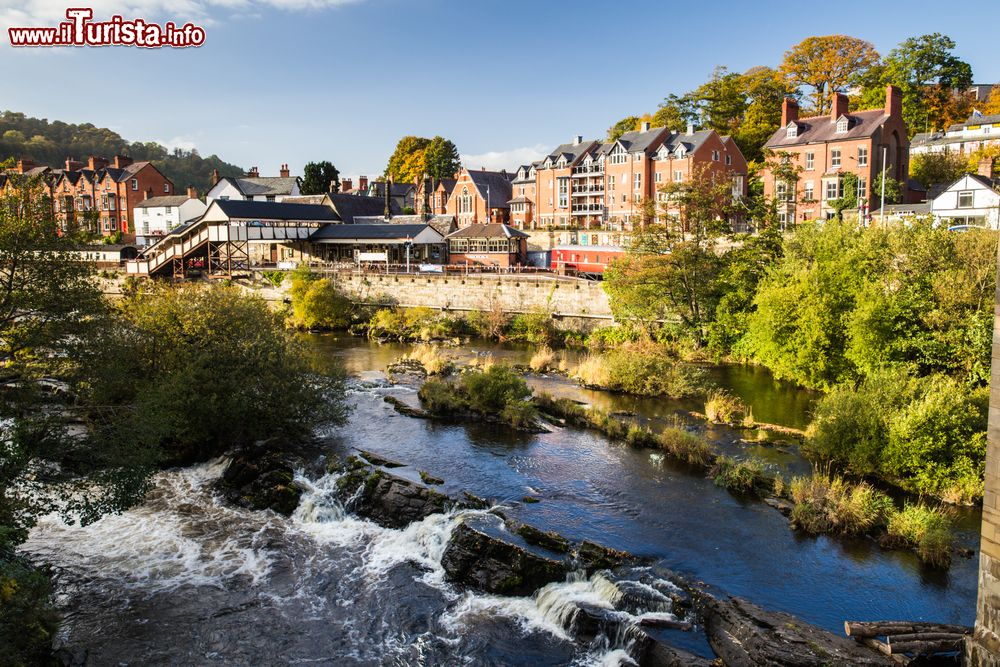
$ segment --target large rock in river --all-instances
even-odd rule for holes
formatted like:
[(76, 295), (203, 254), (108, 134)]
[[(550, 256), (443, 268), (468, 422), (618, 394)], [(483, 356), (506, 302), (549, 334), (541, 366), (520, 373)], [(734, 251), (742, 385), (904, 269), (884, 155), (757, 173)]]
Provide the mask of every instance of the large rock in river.
[(279, 451), (270, 451), (264, 444), (248, 448), (235, 455), (217, 483), (218, 490), (231, 503), (254, 510), (271, 509), (286, 516), (291, 514), (298, 506), (301, 490), (294, 482), (294, 470), (286, 455)]
[(866, 667), (895, 665), (888, 657), (860, 645), (852, 640), (839, 636), (807, 623), (789, 614), (765, 610), (741, 598), (718, 599), (703, 593), (698, 599), (697, 606), (702, 617), (709, 644), (727, 667), (825, 667), (831, 665), (848, 665)]
[(466, 523), (461, 523), (454, 530), (442, 558), (442, 564), (450, 580), (475, 589), (491, 593), (510, 595), (528, 595), (546, 584), (565, 579), (568, 565), (560, 558), (550, 558), (514, 542), (475, 528)]
[(452, 503), (447, 496), (423, 485), (389, 473), (384, 470), (359, 462), (355, 460), (348, 462), (348, 470), (337, 482), (341, 497), (349, 511), (389, 528), (403, 528), (415, 521), (421, 520), (433, 514), (445, 512)]

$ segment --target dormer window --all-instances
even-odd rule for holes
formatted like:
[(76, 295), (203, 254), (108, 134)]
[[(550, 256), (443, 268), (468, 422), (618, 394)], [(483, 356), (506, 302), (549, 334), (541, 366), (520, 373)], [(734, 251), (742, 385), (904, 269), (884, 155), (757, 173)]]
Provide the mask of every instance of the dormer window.
[(681, 158), (685, 157), (686, 152), (683, 146), (679, 146), (675, 151), (675, 155), (677, 158)]
[(798, 133), (798, 126), (793, 122), (788, 125), (786, 131), (786, 138), (793, 138), (797, 137)]
[(849, 120), (846, 116), (841, 118), (837, 121), (836, 132), (839, 133), (846, 133), (849, 128)]

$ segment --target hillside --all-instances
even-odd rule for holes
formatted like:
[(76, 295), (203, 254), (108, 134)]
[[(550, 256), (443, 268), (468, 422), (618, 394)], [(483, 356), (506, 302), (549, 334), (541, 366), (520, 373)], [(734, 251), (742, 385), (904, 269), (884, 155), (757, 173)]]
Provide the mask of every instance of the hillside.
[(127, 155), (138, 161), (151, 160), (175, 185), (179, 192), (191, 184), (203, 193), (209, 188), (212, 169), (217, 169), (222, 176), (242, 175), (244, 170), (215, 156), (201, 157), (196, 150), (168, 149), (156, 142), (129, 142), (111, 129), (97, 127), (90, 123), (76, 124), (33, 118), (17, 112), (3, 111), (0, 115), (0, 161), (10, 158), (25, 158), (54, 167), (61, 167), (67, 157), (84, 160), (91, 155), (111, 157), (116, 154)]

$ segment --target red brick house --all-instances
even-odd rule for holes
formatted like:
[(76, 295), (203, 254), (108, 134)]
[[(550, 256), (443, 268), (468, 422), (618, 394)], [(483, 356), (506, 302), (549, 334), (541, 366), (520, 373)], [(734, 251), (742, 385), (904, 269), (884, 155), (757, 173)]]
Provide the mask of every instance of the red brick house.
[(906, 123), (902, 116), (902, 96), (898, 88), (889, 85), (884, 108), (855, 111), (849, 109), (847, 95), (834, 93), (829, 115), (799, 118), (797, 102), (785, 98), (782, 108), (782, 124), (764, 146), (774, 154), (771, 161), (781, 161), (798, 172), (798, 180), (791, 183), (775, 175), (774, 165), (762, 171), (765, 196), (779, 200), (779, 221), (790, 223), (829, 217), (836, 213), (830, 202), (843, 196), (843, 178), (848, 172), (857, 176), (860, 209), (879, 208), (879, 193), (873, 191), (875, 179), (885, 164), (887, 176), (904, 184), (908, 182), (909, 143)]

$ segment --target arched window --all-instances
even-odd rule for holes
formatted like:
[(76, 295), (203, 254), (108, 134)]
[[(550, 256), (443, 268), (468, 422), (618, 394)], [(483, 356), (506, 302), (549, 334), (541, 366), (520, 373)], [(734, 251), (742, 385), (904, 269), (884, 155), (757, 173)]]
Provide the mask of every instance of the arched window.
[(464, 186), (458, 203), (458, 212), (461, 214), (468, 213), (472, 213), (472, 198), (469, 194), (469, 190)]

